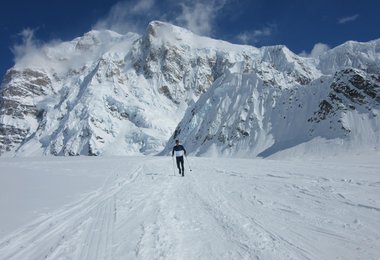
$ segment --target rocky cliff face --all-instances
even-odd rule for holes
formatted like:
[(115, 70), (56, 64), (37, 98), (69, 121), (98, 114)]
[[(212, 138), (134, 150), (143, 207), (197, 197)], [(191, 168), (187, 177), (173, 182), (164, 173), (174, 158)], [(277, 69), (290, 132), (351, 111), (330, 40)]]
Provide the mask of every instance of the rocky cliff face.
[[(160, 22), (151, 22), (143, 36), (132, 34), (122, 35), (109, 31), (92, 31), (72, 41), (43, 47), (36, 53), (27, 55), (8, 71), (2, 83), (0, 98), (0, 152), (6, 155), (48, 155), (155, 154), (163, 149), (171, 135), (184, 141), (191, 151), (197, 154), (206, 154), (215, 150), (218, 154), (239, 155), (270, 154), (318, 138), (348, 138), (353, 135), (352, 122), (346, 118), (352, 112), (365, 114), (374, 125), (370, 128), (378, 132), (379, 77), (379, 42), (361, 43), (349, 42), (316, 59), (299, 57), (283, 46), (257, 48), (232, 44), (196, 35), (182, 28)], [(172, 139), (166, 149), (170, 149)]]
[(36, 131), (43, 116), (43, 111), (39, 110), (36, 104), (46, 96), (53, 93), (51, 80), (45, 74), (40, 72), (40, 71), (28, 69), (22, 70), (10, 69), (6, 75), (3, 82), (4, 87), (1, 89), (0, 96), (0, 112), (2, 119), (0, 125), (0, 152), (8, 152), (17, 147), (29, 136), (33, 134)]

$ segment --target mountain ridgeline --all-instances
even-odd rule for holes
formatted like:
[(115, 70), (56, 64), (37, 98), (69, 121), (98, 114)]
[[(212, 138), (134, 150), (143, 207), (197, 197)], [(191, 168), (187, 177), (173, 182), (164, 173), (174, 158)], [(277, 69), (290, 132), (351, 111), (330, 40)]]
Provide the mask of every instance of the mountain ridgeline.
[(74, 155), (108, 155), (169, 154), (175, 139), (180, 139), (190, 154), (215, 156), (260, 157), (323, 155), (363, 151), (379, 151), (380, 139), (380, 39), (365, 43), (349, 42), (328, 51), (316, 58), (298, 56), (284, 46), (255, 47), (235, 44), (196, 35), (185, 29), (162, 22), (152, 21), (143, 35), (131, 33), (123, 35), (110, 31), (91, 31), (73, 41), (48, 44), (25, 55), (6, 74), (2, 83), (0, 95), (0, 151), (2, 156)]

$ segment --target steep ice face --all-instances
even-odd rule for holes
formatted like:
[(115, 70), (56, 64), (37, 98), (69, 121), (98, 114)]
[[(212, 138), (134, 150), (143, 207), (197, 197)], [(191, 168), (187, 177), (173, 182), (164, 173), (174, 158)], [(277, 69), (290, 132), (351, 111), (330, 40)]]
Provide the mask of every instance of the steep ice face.
[(197, 155), (251, 157), (258, 156), (267, 157), (286, 150), (292, 155), (311, 154), (326, 156), (337, 153), (365, 149), (378, 149), (380, 138), (380, 120), (378, 116), (380, 111), (380, 79), (377, 74), (370, 74), (357, 69), (347, 69), (337, 73), (332, 77), (322, 77), (313, 81), (306, 86), (300, 86), (284, 89), (269, 86), (255, 74), (243, 74), (233, 73), (224, 75), (223, 79), (216, 81), (207, 93), (199, 99), (197, 103), (190, 107), (176, 129), (163, 153), (168, 153), (175, 139), (180, 139), (190, 153)]
[[(296, 116), (300, 116), (306, 121), (311, 112), (304, 102), (304, 96), (308, 97), (312, 92), (311, 88), (306, 89), (294, 85), (289, 88), (280, 88), (275, 85), (270, 85), (255, 73), (226, 73), (222, 78), (216, 81), (206, 94), (202, 96), (194, 106), (190, 108), (176, 129), (169, 144), (175, 139), (181, 139), (189, 151), (199, 155), (220, 155), (246, 157), (255, 156), (279, 141), (291, 141), (294, 136), (294, 130), (300, 127), (304, 128), (302, 119)], [(170, 150), (170, 145), (166, 148)]]
[[(51, 154), (55, 155), (154, 154), (164, 149), (170, 136), (183, 139), (195, 154), (207, 154), (215, 150), (218, 154), (246, 156), (267, 155), (318, 138), (348, 138), (346, 129), (353, 128), (355, 113), (365, 106), (371, 107), (372, 130), (376, 131), (378, 95), (376, 76), (379, 71), (379, 41), (364, 43), (349, 42), (330, 51), (319, 59), (299, 57), (284, 46), (275, 46), (259, 48), (234, 44), (196, 35), (185, 29), (162, 22), (152, 21), (143, 35), (129, 33), (124, 36), (111, 31), (91, 31), (73, 41), (49, 44), (26, 55), (6, 74), (1, 89), (0, 136), (1, 144), (0, 151), (8, 155), (30, 155)], [(365, 104), (359, 102), (354, 112), (347, 98), (338, 103), (334, 95), (345, 97), (344, 91), (351, 91), (342, 86), (351, 80), (361, 82), (359, 87), (351, 86), (373, 101)], [(345, 111), (345, 116), (335, 116), (333, 122), (340, 120), (333, 128), (328, 127), (326, 109), (330, 107), (339, 115)], [(353, 69), (345, 77), (347, 69)], [(171, 146), (172, 139), (166, 149)], [(349, 110), (342, 110), (342, 106)]]

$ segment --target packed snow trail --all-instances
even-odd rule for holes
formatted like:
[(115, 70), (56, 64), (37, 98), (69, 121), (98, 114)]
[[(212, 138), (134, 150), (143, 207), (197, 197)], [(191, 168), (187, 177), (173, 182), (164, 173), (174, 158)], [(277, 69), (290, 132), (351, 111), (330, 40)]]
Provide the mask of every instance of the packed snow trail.
[(108, 176), (101, 187), (78, 200), (55, 211), (44, 215), (0, 240), (0, 259), (78, 259), (82, 260), (107, 259), (379, 259), (380, 245), (380, 168), (379, 164), (367, 164), (300, 162), (257, 160), (189, 158), (193, 172), (185, 162), (186, 170), (184, 178), (173, 172), (172, 158), (168, 157), (144, 157), (131, 159), (127, 157), (111, 160), (102, 157), (104, 170)]

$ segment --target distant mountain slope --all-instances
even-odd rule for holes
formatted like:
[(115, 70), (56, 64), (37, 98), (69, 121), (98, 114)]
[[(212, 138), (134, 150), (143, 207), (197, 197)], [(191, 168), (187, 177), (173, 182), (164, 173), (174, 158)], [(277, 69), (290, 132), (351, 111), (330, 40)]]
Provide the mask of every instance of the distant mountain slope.
[(212, 153), (241, 156), (267, 156), (312, 140), (327, 139), (349, 140), (350, 144), (377, 146), (378, 142), (379, 121), (379, 104), (380, 40), (364, 43), (348, 42), (315, 59), (297, 56), (284, 46), (274, 46), (259, 48), (233, 44), (196, 35), (185, 29), (162, 22), (152, 21), (143, 35), (131, 34), (121, 35), (111, 31), (91, 31), (72, 41), (47, 45), (27, 55), (8, 71), (3, 81), (0, 94), (0, 151), (2, 155), (108, 155), (155, 154), (163, 150), (168, 143), (165, 152), (171, 147), (173, 138), (180, 138), (188, 146), (190, 151), (200, 155)]
[[(286, 48), (277, 49), (277, 56), (273, 49), (254, 64), (244, 64), (244, 67), (253, 67), (251, 71), (241, 71), (226, 73), (214, 83), (207, 93), (198, 100), (188, 111), (176, 129), (163, 153), (168, 153), (175, 139), (180, 139), (191, 153), (198, 155), (251, 157), (256, 156), (266, 157), (281, 153), (288, 156), (313, 155), (321, 156), (363, 149), (379, 149), (380, 139), (380, 68), (379, 63), (380, 41), (374, 41), (366, 44), (350, 42), (330, 51), (314, 62), (291, 55)], [(263, 73), (267, 61), (273, 64), (270, 73)], [(307, 67), (314, 63), (316, 67)]]

